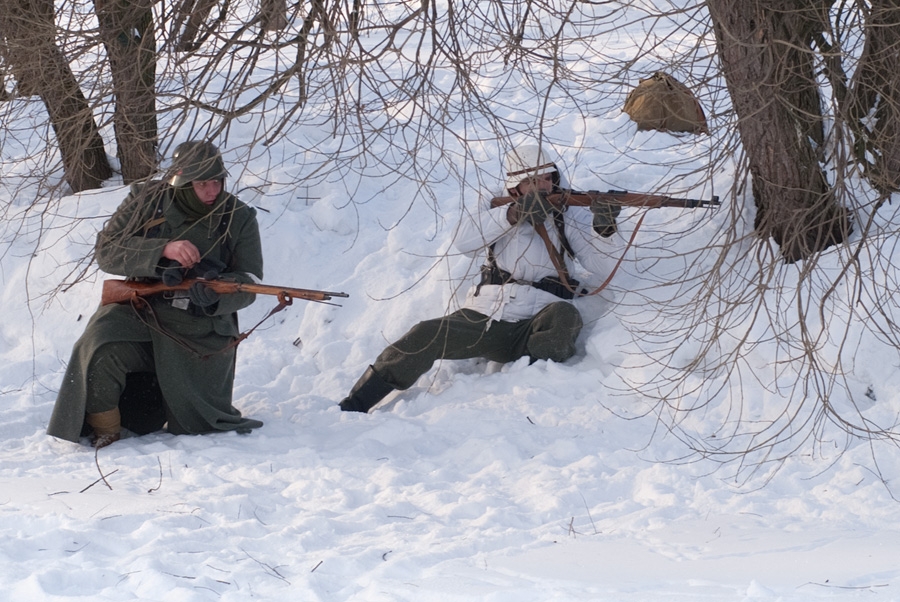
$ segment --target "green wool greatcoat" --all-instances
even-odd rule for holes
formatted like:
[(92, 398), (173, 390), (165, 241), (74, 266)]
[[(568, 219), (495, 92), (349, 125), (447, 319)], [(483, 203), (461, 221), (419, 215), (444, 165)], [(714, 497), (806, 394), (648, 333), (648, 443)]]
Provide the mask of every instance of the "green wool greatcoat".
[[(239, 335), (237, 311), (253, 302), (255, 295), (239, 293), (222, 296), (213, 307), (180, 309), (160, 294), (148, 298), (149, 309), (120, 303), (101, 306), (92, 317), (74, 347), (48, 428), (48, 435), (75, 442), (79, 441), (85, 421), (88, 369), (98, 350), (106, 343), (119, 342), (150, 343), (153, 365), (167, 409), (169, 431), (177, 434), (250, 429), (262, 426), (260, 421), (245, 418), (231, 405), (236, 348), (226, 348)], [(219, 277), (247, 283), (263, 276), (262, 250), (255, 210), (227, 193), (220, 194), (212, 213), (193, 221), (174, 203), (174, 190), (166, 183), (152, 182), (144, 186), (135, 185), (128, 196), (98, 235), (95, 256), (101, 271), (131, 279), (159, 279), (163, 247), (172, 240), (187, 240), (196, 245), (203, 257), (217, 260), (228, 267)]]

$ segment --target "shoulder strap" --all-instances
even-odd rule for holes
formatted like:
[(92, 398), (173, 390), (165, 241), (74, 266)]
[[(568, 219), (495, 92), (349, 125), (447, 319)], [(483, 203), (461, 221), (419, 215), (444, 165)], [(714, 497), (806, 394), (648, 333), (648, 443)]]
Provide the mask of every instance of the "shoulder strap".
[(487, 257), (487, 261), (481, 268), (481, 277), (479, 282), (476, 286), (474, 296), (478, 296), (483, 285), (487, 283), (493, 283), (495, 275), (499, 273), (499, 269), (494, 252), (495, 243), (492, 243), (488, 248)]
[(159, 187), (156, 181), (145, 183), (136, 183), (131, 186), (131, 194), (137, 198), (140, 195), (145, 195), (147, 201), (155, 204), (152, 214), (140, 228), (143, 237), (153, 238), (159, 235), (159, 226), (166, 222), (166, 218), (164, 214), (164, 195), (159, 193)]
[[(575, 293), (575, 288), (570, 284), (571, 278), (565, 263), (564, 252), (574, 258), (574, 252), (565, 235), (564, 228), (564, 218), (562, 212), (553, 212), (554, 223), (562, 245), (563, 251), (555, 248), (544, 225), (539, 223), (533, 227), (543, 241), (552, 263), (557, 271), (560, 283), (570, 292)], [(487, 264), (481, 270), (488, 269), (491, 273), (499, 271), (494, 252), (494, 244), (491, 244), (488, 248)], [(476, 290), (476, 297), (480, 290), (480, 283)]]
[(162, 208), (158, 206), (157, 211), (157, 216), (147, 221), (142, 227), (143, 231), (143, 236), (147, 238), (150, 233), (150, 231), (164, 223), (166, 219), (165, 215), (160, 215), (162, 212)]
[(558, 249), (554, 247), (547, 231), (543, 223), (539, 223), (533, 227), (543, 241), (552, 262), (557, 271), (561, 284), (570, 292), (577, 294), (575, 288), (571, 286), (568, 272), (563, 253)]
[(564, 213), (560, 211), (554, 211), (553, 215), (554, 219), (554, 223), (562, 245), (563, 250), (573, 259), (575, 255), (566, 235), (565, 232)]

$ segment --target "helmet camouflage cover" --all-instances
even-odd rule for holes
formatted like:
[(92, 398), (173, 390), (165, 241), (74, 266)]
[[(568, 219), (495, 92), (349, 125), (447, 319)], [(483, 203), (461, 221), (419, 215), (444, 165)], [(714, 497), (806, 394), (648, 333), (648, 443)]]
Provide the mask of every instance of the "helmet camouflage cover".
[(210, 142), (198, 141), (187, 141), (179, 144), (173, 154), (173, 164), (172, 168), (174, 173), (170, 180), (171, 186), (182, 187), (194, 181), (222, 180), (228, 175), (221, 155), (217, 147)]
[(536, 145), (522, 145), (508, 152), (504, 161), (505, 169), (506, 189), (513, 189), (521, 182), (526, 179), (546, 174), (554, 174), (554, 184), (559, 184), (559, 171), (555, 163), (548, 159), (540, 147)]

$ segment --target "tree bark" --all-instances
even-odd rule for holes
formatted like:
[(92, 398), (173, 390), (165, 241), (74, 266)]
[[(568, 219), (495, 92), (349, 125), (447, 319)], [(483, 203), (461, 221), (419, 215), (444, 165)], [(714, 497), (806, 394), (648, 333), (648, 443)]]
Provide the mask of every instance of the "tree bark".
[[(851, 93), (847, 107), (849, 121), (854, 124), (858, 137), (863, 143), (858, 146), (858, 159), (865, 166), (868, 179), (877, 189), (887, 192), (900, 191), (900, 78), (900, 2), (896, 0), (872, 0), (866, 17), (864, 48), (851, 85)], [(874, 161), (868, 160), (867, 152), (874, 156)]]
[(851, 229), (848, 213), (837, 204), (820, 163), (823, 134), (823, 122), (810, 42), (812, 34), (820, 24), (820, 6), (809, 0), (707, 0), (713, 23), (719, 58), (738, 120), (738, 131), (748, 159), (756, 211), (755, 226), (760, 237), (770, 237), (779, 245), (783, 258), (789, 262), (797, 261), (845, 240)]
[(152, 9), (154, 0), (94, 0), (95, 11), (99, 21), (101, 37), (108, 57), (115, 94), (114, 125), (117, 143), (117, 155), (121, 164), (123, 182), (128, 183), (146, 178), (156, 170), (158, 134), (157, 130), (155, 84), (156, 54)]
[[(202, 40), (197, 39), (200, 32), (204, 27), (212, 8), (216, 6), (217, 0), (182, 0), (177, 8), (172, 28), (171, 39), (177, 40), (175, 47), (176, 51), (183, 52), (192, 52), (198, 49)], [(209, 27), (205, 27), (204, 37), (213, 30)]]
[(287, 5), (285, 0), (261, 0), (260, 7), (260, 11), (261, 25), (265, 31), (280, 31), (285, 29), (288, 25), (287, 12)]
[[(7, 43), (4, 37), (2, 23), (0, 23), (0, 102), (4, 102), (10, 100), (11, 96), (6, 88), (7, 82), (12, 76), (8, 73), (9, 53), (7, 47)], [(0, 1), (0, 10), (5, 6)]]
[(74, 192), (100, 187), (103, 181), (111, 177), (112, 173), (97, 126), (90, 107), (80, 88), (73, 72), (55, 41), (56, 29), (53, 0), (0, 0), (0, 33), (6, 40), (5, 50), (9, 68), (17, 82), (17, 89), (20, 95), (39, 95), (45, 106), (55, 133), (64, 168), (66, 181)]

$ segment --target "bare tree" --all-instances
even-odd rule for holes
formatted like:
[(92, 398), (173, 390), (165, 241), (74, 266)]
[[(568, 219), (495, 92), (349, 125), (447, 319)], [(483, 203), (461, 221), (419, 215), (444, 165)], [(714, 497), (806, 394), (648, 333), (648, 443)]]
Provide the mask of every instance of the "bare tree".
[[(657, 369), (658, 380), (634, 385), (657, 400), (651, 411), (695, 453), (737, 463), (748, 475), (774, 467), (798, 451), (825, 441), (841, 446), (836, 433), (844, 433), (846, 445), (857, 438), (899, 441), (897, 420), (872, 420), (870, 409), (877, 405), (877, 382), (861, 388), (852, 378), (862, 348), (857, 329), (861, 326), (877, 337), (897, 342), (892, 269), (880, 253), (880, 241), (896, 232), (896, 223), (876, 217), (896, 183), (894, 118), (899, 99), (893, 71), (900, 42), (896, 34), (897, 13), (892, 3), (794, 1), (790, 2), (707, 0), (719, 64), (728, 92), (735, 146), (719, 149), (741, 157), (732, 194), (739, 204), (748, 183), (755, 211), (753, 238), (742, 237), (740, 224), (749, 205), (734, 205), (732, 225), (715, 240), (723, 251), (715, 260), (691, 264), (682, 283), (661, 283), (685, 303), (660, 304), (659, 319), (636, 330), (634, 335), (653, 350), (646, 365)], [(747, 399), (732, 384), (747, 379), (764, 386), (766, 397)], [(763, 364), (753, 351), (760, 346), (772, 353)], [(776, 265), (778, 256), (794, 267)], [(850, 236), (853, 223), (859, 232), (855, 239)]]
[(95, 12), (98, 18), (100, 35), (105, 49), (112, 79), (115, 98), (114, 120), (117, 149), (123, 180), (127, 183), (146, 178), (156, 170), (158, 164), (156, 155), (157, 137), (155, 74), (156, 68), (156, 44), (152, 10), (155, 0), (94, 0)]
[[(216, 0), (183, 0), (175, 4), (170, 35), (171, 45), (178, 52), (190, 52), (198, 49), (203, 40), (214, 31), (215, 27), (220, 21), (208, 25), (207, 21), (212, 10), (217, 4)], [(197, 36), (203, 32), (203, 36)]]
[(815, 57), (809, 49), (813, 34), (822, 30), (820, 7), (806, 0), (778, 1), (710, 0), (708, 4), (713, 24), (723, 71), (738, 119), (737, 125), (743, 148), (747, 154), (757, 212), (755, 226), (760, 235), (774, 238), (787, 262), (797, 261), (845, 240), (850, 231), (848, 212), (838, 205), (822, 165), (824, 134), (818, 83), (815, 78)]
[[(900, 88), (900, 81), (896, 75), (900, 70), (900, 6), (891, 0), (877, 0), (869, 3), (860, 3), (858, 10), (862, 15), (862, 27), (865, 31), (864, 46), (852, 79), (848, 83), (845, 69), (836, 61), (830, 62), (829, 78), (837, 94), (848, 124), (852, 127), (856, 142), (857, 160), (866, 168), (869, 179), (877, 188), (886, 192), (900, 190)], [(838, 58), (842, 50), (840, 28), (834, 27), (836, 45), (824, 47)], [(865, 155), (868, 151), (874, 160)]]
[(0, 35), (4, 40), (5, 58), (16, 81), (18, 95), (40, 95), (53, 128), (65, 169), (66, 180), (73, 191), (77, 192), (97, 187), (112, 174), (91, 108), (65, 58), (55, 42), (57, 31), (52, 0), (3, 0), (0, 4)]

